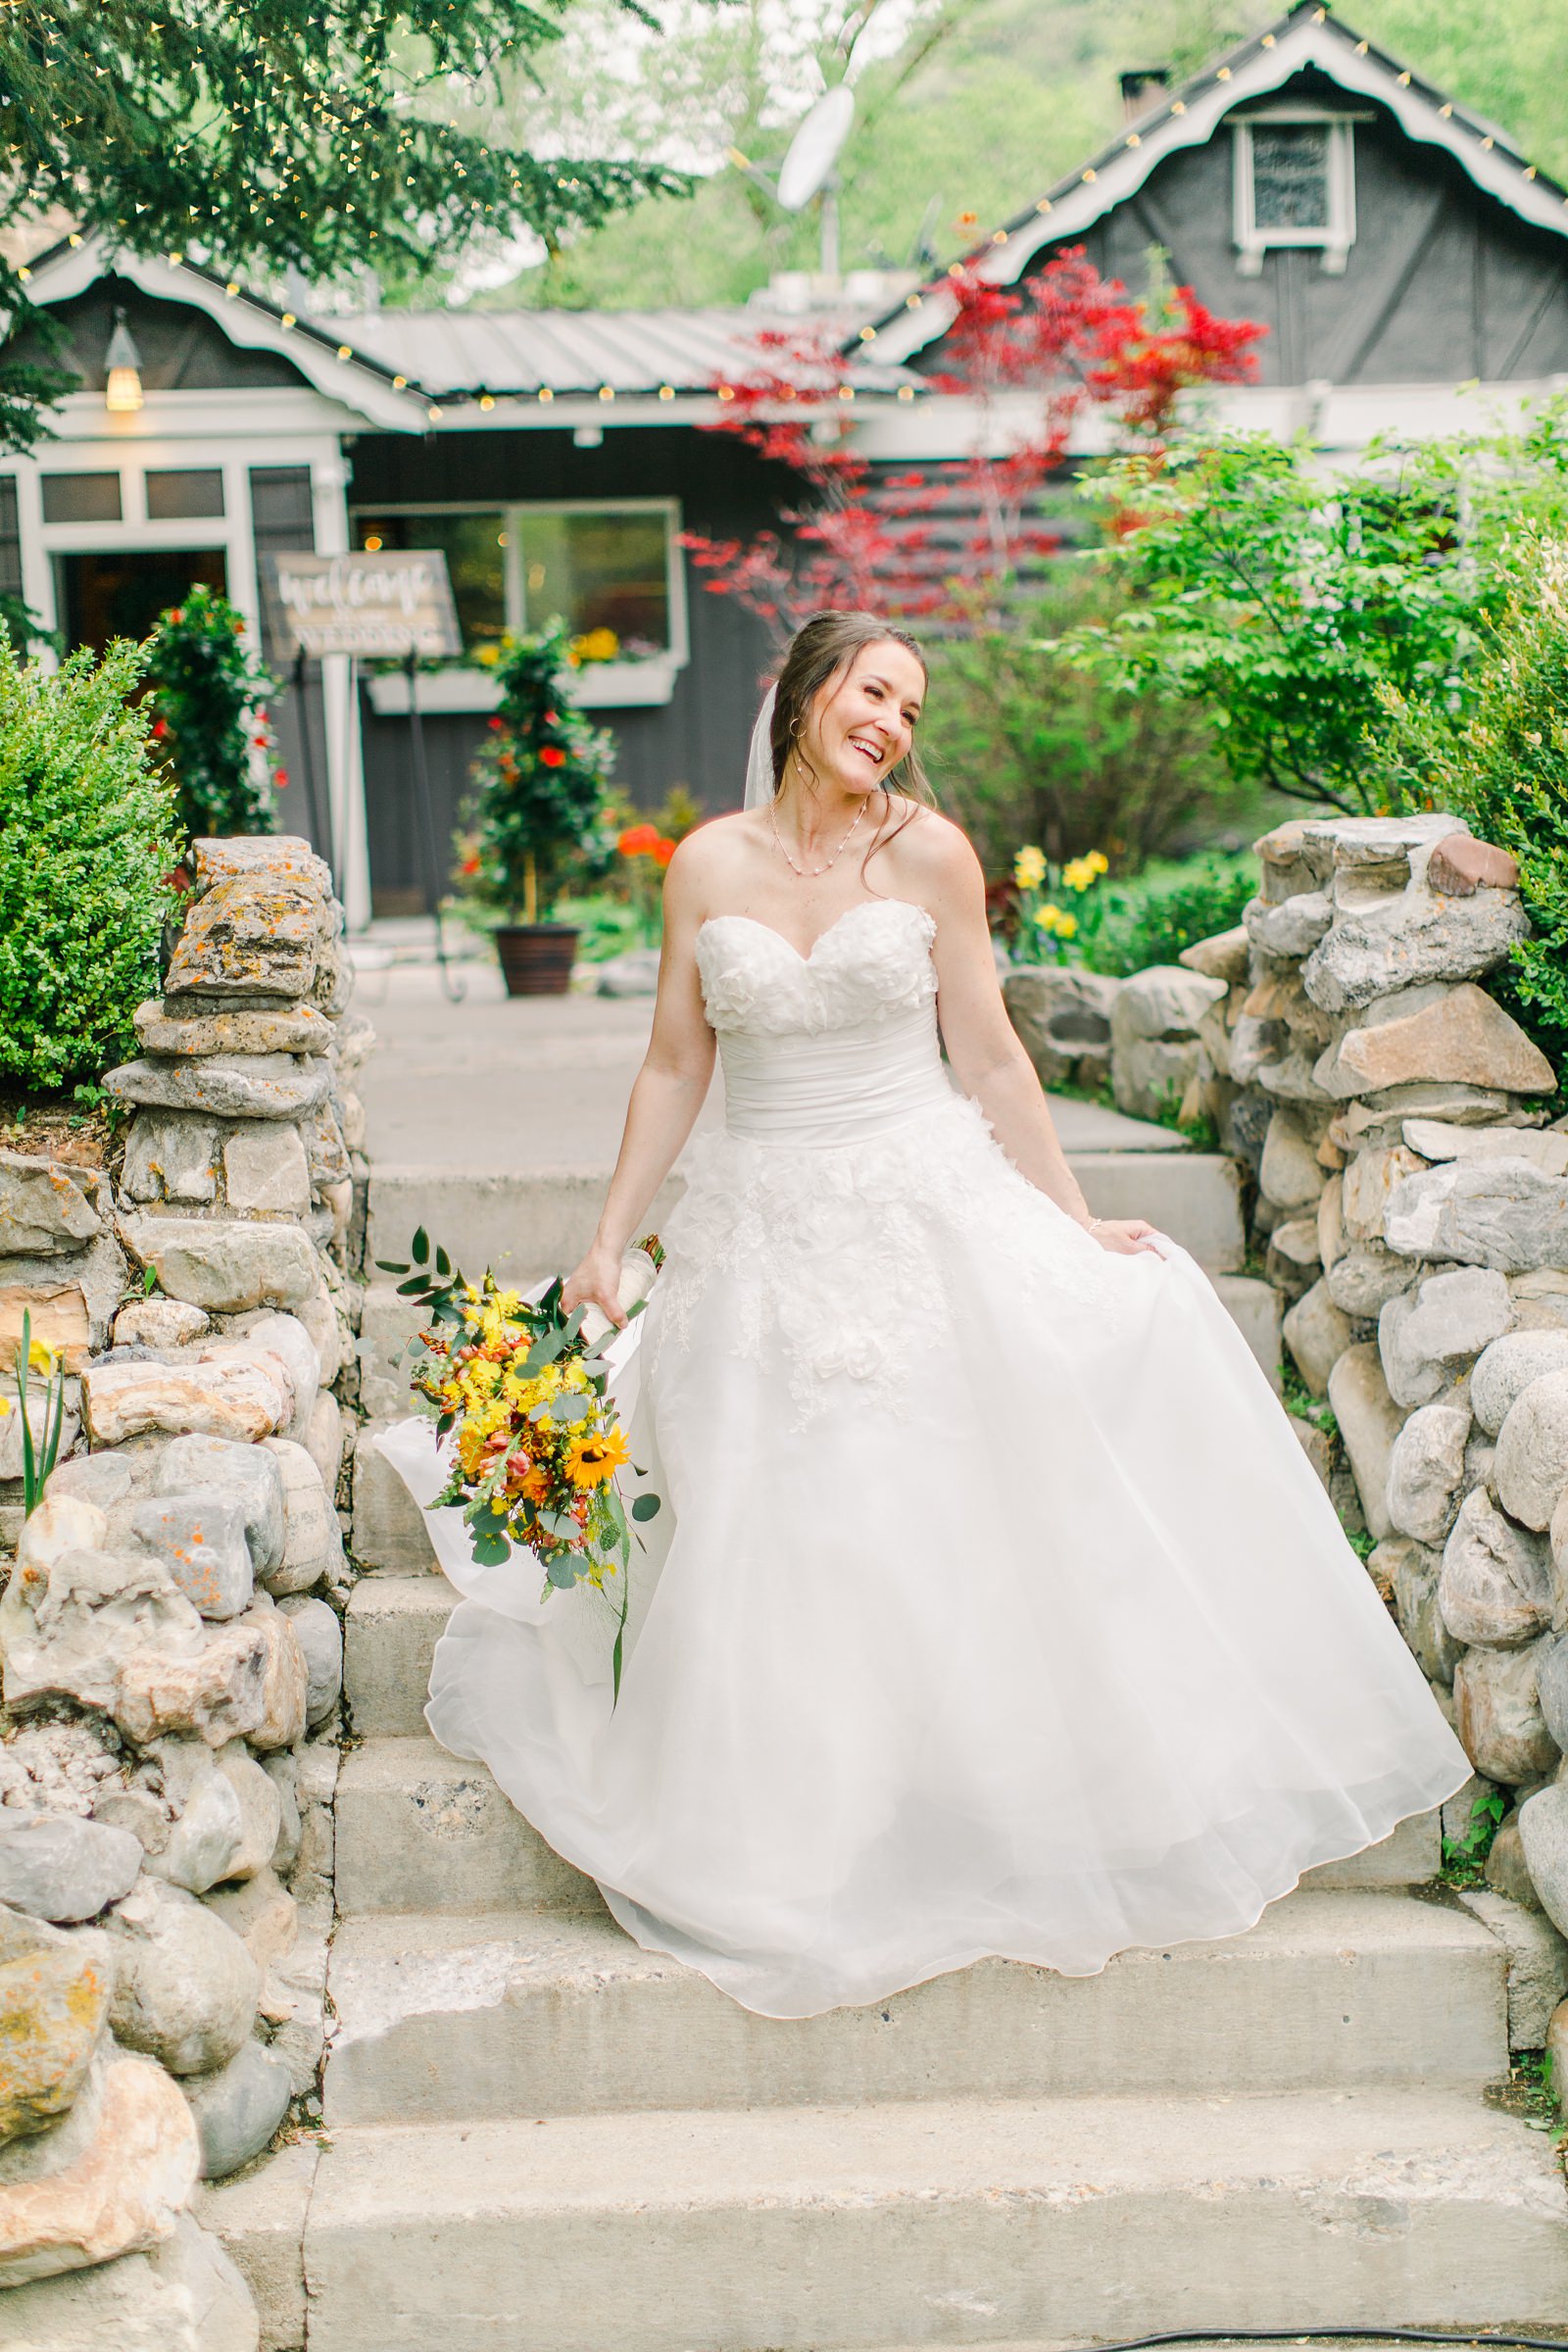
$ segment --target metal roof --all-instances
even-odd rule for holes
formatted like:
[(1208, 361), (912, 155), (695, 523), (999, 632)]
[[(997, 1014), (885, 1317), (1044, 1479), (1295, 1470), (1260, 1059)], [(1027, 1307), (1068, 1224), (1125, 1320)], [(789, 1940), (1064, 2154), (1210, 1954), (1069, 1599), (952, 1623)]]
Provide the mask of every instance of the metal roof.
[[(827, 348), (854, 335), (858, 317), (766, 313), (751, 306), (692, 310), (602, 311), (377, 311), (331, 318), (321, 326), (364, 355), (416, 383), (434, 400), (455, 402), (483, 395), (596, 394), (607, 385), (615, 395), (656, 395), (666, 385), (677, 395), (707, 395), (725, 380), (743, 381), (759, 369), (758, 334), (774, 330), (793, 337), (819, 335)], [(904, 384), (924, 389), (921, 377), (898, 366), (857, 365), (856, 388), (895, 393)], [(773, 352), (767, 364), (792, 376), (802, 390), (829, 390), (838, 378)]]

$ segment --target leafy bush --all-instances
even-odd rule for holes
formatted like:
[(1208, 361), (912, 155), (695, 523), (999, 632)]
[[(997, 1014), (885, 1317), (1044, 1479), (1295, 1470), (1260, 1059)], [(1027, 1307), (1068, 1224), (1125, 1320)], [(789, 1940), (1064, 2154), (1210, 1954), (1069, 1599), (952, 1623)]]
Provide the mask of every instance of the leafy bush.
[(1552, 1061), (1561, 1083), (1568, 1079), (1568, 542), (1531, 537), (1518, 547), (1519, 574), (1496, 616), (1482, 625), (1469, 708), (1459, 718), (1394, 693), (1385, 698), (1392, 728), (1387, 751), (1397, 793), (1407, 807), (1451, 810), (1466, 818), (1478, 836), (1510, 852), (1519, 862), (1521, 891), (1533, 935), (1513, 945), (1508, 962), (1488, 983)]
[(475, 840), (465, 869), (466, 886), (479, 901), (502, 907), (512, 922), (535, 922), (575, 868), (585, 870), (605, 850), (603, 816), (614, 747), (609, 732), (594, 728), (568, 698), (562, 673), (569, 659), (565, 626), (555, 620), (543, 631), (506, 642), (497, 668), (503, 697), (491, 724), (492, 740), (476, 762)]
[(159, 986), (159, 940), (172, 900), (167, 877), (175, 858), (172, 787), (153, 770), (149, 755), (149, 712), (129, 703), (142, 675), (143, 650), (119, 642), (98, 664), (86, 650), (71, 656), (53, 675), (20, 660), (10, 645), (0, 641), (0, 1074), (29, 1090), (55, 1089), (74, 1078), (94, 1077), (119, 1054), (130, 1032), (132, 1008)]
[(270, 833), (273, 828), (272, 784), (287, 784), (286, 771), (273, 765), (269, 782), (263, 756), (271, 754), (271, 737), (265, 705), (280, 684), (244, 642), (245, 619), (222, 595), (198, 584), (178, 607), (165, 613), (148, 646), (146, 680), (155, 707), (151, 733), (172, 772), (178, 796), (178, 820), (187, 836)]
[(1017, 842), (1041, 843), (1054, 865), (1102, 846), (1123, 866), (1167, 852), (1198, 818), (1229, 815), (1240, 797), (1215, 744), (1214, 729), (1205, 713), (1174, 695), (1157, 692), (1114, 693), (1050, 649), (1063, 633), (1110, 627), (1123, 609), (1124, 593), (1098, 559), (1062, 557), (1050, 569), (1043, 589), (1007, 625), (930, 645), (931, 686), (921, 726), (922, 755), (939, 780), (942, 807), (968, 831), (989, 873), (1005, 871)]
[(1108, 880), (1099, 885), (1099, 917), (1079, 959), (1091, 969), (1123, 977), (1152, 965), (1175, 963), (1182, 948), (1235, 926), (1257, 888), (1255, 863), (1250, 858), (1210, 856), (1155, 869), (1129, 881)]

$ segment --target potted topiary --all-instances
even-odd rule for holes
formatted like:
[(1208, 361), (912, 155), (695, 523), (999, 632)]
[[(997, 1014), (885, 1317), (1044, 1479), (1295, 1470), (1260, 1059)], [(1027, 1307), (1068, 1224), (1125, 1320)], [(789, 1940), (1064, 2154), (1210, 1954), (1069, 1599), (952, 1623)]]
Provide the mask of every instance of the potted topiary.
[(565, 627), (557, 619), (541, 631), (506, 642), (497, 667), (502, 699), (476, 768), (475, 840), (468, 865), (468, 884), (479, 899), (501, 909), (505, 917), (494, 935), (509, 996), (564, 993), (568, 986), (579, 934), (576, 927), (547, 919), (569, 867), (597, 850), (614, 744), (609, 734), (590, 725), (564, 692), (562, 673), (570, 660)]

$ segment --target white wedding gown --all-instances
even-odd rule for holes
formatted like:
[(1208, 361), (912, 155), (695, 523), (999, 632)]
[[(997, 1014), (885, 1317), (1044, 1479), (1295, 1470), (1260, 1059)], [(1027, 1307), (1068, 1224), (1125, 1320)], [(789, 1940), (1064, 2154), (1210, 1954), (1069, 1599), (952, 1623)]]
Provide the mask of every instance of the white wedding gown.
[[(990, 1953), (1089, 1975), (1119, 1950), (1240, 1932), (1312, 1865), (1352, 1853), (1457, 1789), (1471, 1771), (1251, 1354), (1195, 1260), (1162, 1236), (1158, 1254), (1109, 1254), (1012, 1166), (940, 1062), (929, 914), (906, 901), (870, 900), (851, 907), (804, 958), (772, 929), (740, 915), (710, 919), (698, 937), (702, 987), (722, 1053), (728, 1125), (698, 1140), (650, 1305), (616, 1345), (634, 1459), (665, 1503), (633, 1566), (628, 1649), (618, 1706), (611, 1706), (611, 1618), (588, 1589), (543, 1600), (532, 1562), (475, 1570), (457, 1511), (430, 1514), (439, 1553), (466, 1593), (436, 1652), (427, 1720), (444, 1747), (483, 1762), (552, 1847), (599, 1882), (612, 1914), (640, 1943), (688, 1963), (752, 2010), (787, 2018), (873, 2000)], [(422, 1501), (441, 1484), (429, 1424), (410, 1422), (382, 1442)]]

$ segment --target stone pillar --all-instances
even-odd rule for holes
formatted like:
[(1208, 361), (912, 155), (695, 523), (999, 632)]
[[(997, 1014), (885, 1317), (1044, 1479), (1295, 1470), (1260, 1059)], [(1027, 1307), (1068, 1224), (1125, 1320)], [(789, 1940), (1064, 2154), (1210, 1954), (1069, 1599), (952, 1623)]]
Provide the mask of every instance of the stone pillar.
[[(24, 1306), (70, 1370), (67, 1446), (32, 1518), (8, 1505), (18, 1556), (0, 1607), (0, 2005), (14, 1975), (23, 2008), (0, 2067), (0, 2287), (25, 2287), (31, 2330), (65, 2326), (81, 2272), (112, 2262), (124, 2321), (173, 2309), (168, 2269), (199, 2272), (234, 2349), (257, 2341), (244, 2282), (185, 2212), (197, 2178), (222, 2178), (265, 2148), (295, 2100), (312, 2116), (322, 2045), (346, 1566), (336, 1502), (346, 1450), (339, 1387), (353, 1363), (355, 1159), (364, 1118), (349, 1084), (372, 1035), (347, 1008), (351, 980), (326, 869), (303, 841), (268, 837), (198, 843), (195, 887), (161, 998), (135, 1014), (141, 1054), (105, 1081), (130, 1114), (120, 1177), (0, 1153), (0, 1348), (7, 1360)], [(16, 1414), (0, 1423), (0, 1479), (19, 1475)], [(79, 2186), (107, 2167), (123, 2186), (107, 2208)], [(59, 2214), (39, 2239), (39, 2182), (59, 2182)]]

